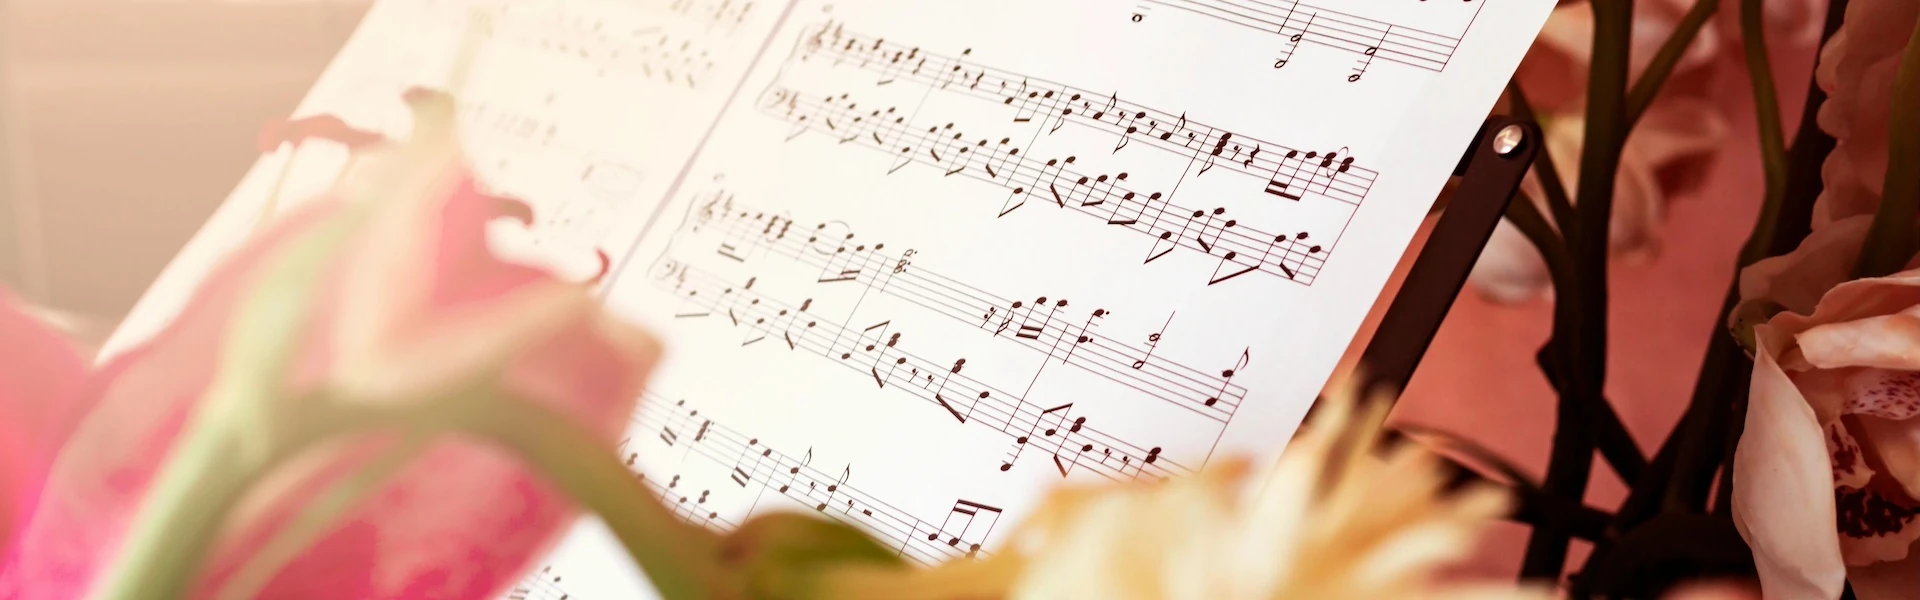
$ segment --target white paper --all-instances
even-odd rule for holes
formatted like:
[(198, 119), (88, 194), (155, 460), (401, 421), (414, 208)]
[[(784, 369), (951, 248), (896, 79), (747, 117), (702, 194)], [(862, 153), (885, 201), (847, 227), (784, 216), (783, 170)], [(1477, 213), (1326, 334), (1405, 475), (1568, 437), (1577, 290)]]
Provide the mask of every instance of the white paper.
[[(771, 510), (809, 511), (858, 526), (923, 564), (987, 553), (1059, 482), (1181, 477), (1227, 455), (1277, 456), (1328, 377), (1434, 199), (1554, 4), (1553, 0), (1140, 0), (545, 1), (510, 4), (464, 97), (477, 130), (475, 162), (485, 183), (533, 202), (539, 222), (530, 230), (502, 222), (493, 234), (499, 248), (573, 276), (590, 276), (607, 257), (606, 305), (658, 333), (670, 348), (621, 451), (681, 516), (725, 530)], [(383, 0), (302, 108), (399, 133), (406, 126), (391, 99), (407, 86), (443, 79), (473, 1)], [(287, 159), (265, 159), (135, 313), (118, 345), (156, 330), (217, 255), (242, 238)], [(590, 518), (514, 597), (629, 598), (651, 594), (610, 534)], [(699, 85), (675, 85), (594, 52), (633, 46), (635, 28), (706, 48)], [(293, 197), (325, 186), (342, 156), (301, 156)]]

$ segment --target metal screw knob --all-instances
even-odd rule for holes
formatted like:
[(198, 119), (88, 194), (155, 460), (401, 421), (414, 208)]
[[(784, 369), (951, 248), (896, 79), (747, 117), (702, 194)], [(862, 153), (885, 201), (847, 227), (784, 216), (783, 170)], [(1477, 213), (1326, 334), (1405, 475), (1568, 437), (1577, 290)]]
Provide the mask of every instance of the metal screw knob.
[(1509, 155), (1516, 151), (1525, 140), (1523, 128), (1518, 125), (1508, 125), (1498, 132), (1492, 141), (1494, 151), (1503, 156)]

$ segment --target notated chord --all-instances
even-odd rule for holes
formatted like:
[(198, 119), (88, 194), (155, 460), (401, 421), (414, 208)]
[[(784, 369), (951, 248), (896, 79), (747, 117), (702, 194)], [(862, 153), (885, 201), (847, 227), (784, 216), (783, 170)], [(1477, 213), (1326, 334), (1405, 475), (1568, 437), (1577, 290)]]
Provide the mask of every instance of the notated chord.
[[(1008, 189), (1010, 193), (998, 212), (1003, 217), (1025, 206), (1029, 199), (1101, 220), (1104, 224), (1147, 236), (1152, 242), (1141, 263), (1153, 263), (1179, 248), (1199, 252), (1220, 261), (1207, 280), (1212, 286), (1258, 271), (1310, 286), (1326, 262), (1327, 250), (1310, 235), (1270, 234), (1226, 215), (1226, 208), (1194, 209), (1174, 204), (1166, 194), (1129, 189), (1130, 173), (1084, 173), (1070, 167), (1077, 162), (1077, 156), (1040, 160), (1002, 142), (968, 141), (963, 134), (936, 126), (909, 142), (899, 142), (897, 131), (911, 131), (918, 126), (889, 127), (882, 119), (869, 119), (848, 96), (805, 98), (784, 89), (771, 90), (762, 109), (795, 123), (798, 133), (821, 133), (842, 142), (898, 155), (899, 165), (922, 164)], [(1258, 148), (1250, 152), (1236, 149), (1233, 156), (1246, 156), (1235, 164), (1245, 166), (1261, 160), (1271, 164), (1273, 172), (1260, 177), (1268, 193), (1291, 201), (1308, 195), (1352, 194), (1344, 174), (1352, 171), (1340, 152), (1324, 154), (1291, 150), (1262, 157)], [(954, 143), (943, 149), (933, 143), (943, 138)], [(1230, 134), (1224, 134), (1215, 145), (1231, 143)]]
[[(913, 82), (941, 91), (1012, 108), (1012, 123), (1039, 123), (1049, 134), (1071, 124), (1113, 134), (1117, 153), (1136, 142), (1192, 159), (1203, 173), (1218, 168), (1271, 180), (1291, 173), (1305, 165), (1289, 164), (1282, 156), (1308, 154), (1311, 150), (1263, 140), (1191, 120), (1186, 116), (1130, 102), (1116, 94), (1084, 89), (974, 63), (967, 52), (958, 57), (949, 57), (879, 38), (846, 31), (842, 25), (824, 24), (810, 31), (792, 61), (831, 60), (836, 65), (869, 70), (880, 76), (879, 82)], [(947, 160), (934, 160), (945, 165), (964, 150), (996, 156), (1020, 149), (990, 142), (992, 136), (952, 137), (960, 133), (939, 127), (924, 135), (925, 124), (904, 123), (896, 111), (870, 115), (847, 103), (834, 104), (835, 96), (822, 93), (810, 98), (796, 89), (776, 87), (764, 96), (763, 109), (775, 108), (790, 97), (821, 103), (824, 113), (791, 115), (795, 118), (859, 120), (877, 137), (891, 140), (894, 133), (918, 144), (914, 152), (948, 152)], [(1314, 193), (1329, 199), (1359, 206), (1378, 175), (1343, 153), (1319, 168), (1328, 179)], [(956, 164), (954, 168), (988, 168), (985, 164)]]
[[(1042, 366), (1058, 363), (1118, 383), (1146, 396), (1223, 424), (1230, 420), (1246, 396), (1245, 388), (1232, 384), (1232, 375), (1215, 377), (1221, 370), (1195, 368), (1151, 355), (1165, 329), (1153, 336), (1143, 350), (1101, 335), (1097, 329), (1109, 316), (1107, 309), (1076, 305), (1063, 298), (1012, 299), (912, 264), (917, 251), (909, 250), (895, 257), (881, 243), (873, 246), (849, 242), (852, 235), (837, 228), (823, 238), (818, 232), (829, 230), (827, 225), (795, 228), (792, 218), (762, 212), (733, 201), (731, 194), (715, 191), (687, 224), (689, 230), (711, 230), (719, 234), (718, 253), (731, 261), (744, 263), (759, 256), (775, 256), (821, 272), (820, 283), (851, 283), (896, 298), (1046, 357)], [(751, 318), (743, 347), (766, 339), (785, 340), (792, 350), (791, 334), (784, 330), (797, 324), (794, 312)], [(914, 369), (909, 376), (930, 384), (940, 373)], [(963, 424), (967, 418), (937, 394), (936, 399)], [(965, 361), (949, 370), (958, 373)]]
[[(1063, 478), (1076, 471), (1087, 471), (1109, 479), (1164, 478), (1194, 470), (1162, 456), (1161, 447), (1145, 448), (1080, 422), (1069, 430), (1038, 428), (1052, 417), (1047, 408), (1029, 401), (1025, 396), (972, 378), (960, 366), (963, 362), (934, 360), (906, 350), (888, 321), (864, 324), (839, 323), (819, 318), (791, 304), (753, 290), (751, 285), (730, 281), (684, 262), (664, 261), (655, 268), (655, 285), (679, 297), (684, 307), (675, 314), (680, 319), (711, 318), (753, 332), (769, 323), (786, 323), (786, 331), (777, 332), (789, 343), (789, 350), (822, 357), (876, 383), (879, 388), (909, 395), (959, 417), (960, 422), (990, 429), (1010, 438), (1016, 446), (1029, 446), (1050, 455)], [(1010, 460), (1001, 470), (1011, 469)]]
[[(728, 470), (728, 478), (746, 492), (779, 494), (821, 515), (864, 530), (895, 548), (901, 557), (926, 565), (989, 554), (981, 547), (989, 542), (1002, 509), (971, 500), (957, 500), (952, 510), (939, 519), (923, 518), (860, 489), (851, 483), (854, 478), (852, 466), (823, 470), (813, 465), (812, 450), (798, 456), (770, 447), (759, 439), (702, 416), (683, 401), (670, 401), (650, 390), (644, 393), (634, 424), (641, 430), (652, 431), (695, 420), (705, 423), (699, 440), (686, 446), (689, 456), (698, 456), (715, 468)], [(682, 515), (685, 519), (727, 530), (750, 518), (752, 514), (733, 517)]]
[[(1141, 0), (1143, 7), (1156, 6), (1184, 12), (1280, 36), (1284, 45), (1274, 68), (1283, 68), (1291, 62), (1294, 52), (1302, 42), (1358, 55), (1355, 71), (1347, 77), (1349, 82), (1359, 82), (1375, 58), (1431, 72), (1442, 72), (1449, 64), (1466, 32), (1450, 35), (1389, 23), (1293, 0)], [(1475, 12), (1484, 7), (1484, 0), (1480, 0)]]

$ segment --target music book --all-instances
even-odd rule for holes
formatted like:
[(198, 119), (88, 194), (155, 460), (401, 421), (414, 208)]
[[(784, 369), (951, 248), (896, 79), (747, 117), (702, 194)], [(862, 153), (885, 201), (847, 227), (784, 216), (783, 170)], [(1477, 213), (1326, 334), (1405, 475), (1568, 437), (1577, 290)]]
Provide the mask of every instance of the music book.
[[(1276, 457), (1311, 405), (1555, 2), (1541, 0), (378, 0), (295, 115), (337, 114), (355, 126), (403, 137), (410, 126), (400, 93), (411, 86), (448, 87), (456, 55), (471, 31), (483, 36), (473, 67), (458, 87), (472, 164), (485, 186), (533, 205), (532, 225), (502, 220), (489, 231), (497, 251), (585, 282), (598, 277), (606, 306), (657, 333), (669, 348), (619, 451), (680, 517), (725, 531), (767, 511), (809, 511), (862, 528), (909, 560), (929, 564), (992, 552), (1001, 535), (1060, 482), (1180, 478), (1226, 455)], [(346, 150), (314, 145), (265, 156), (143, 300), (108, 349), (123, 349), (164, 326), (204, 274), (263, 218), (268, 197), (312, 198), (334, 181)], [(513, 592), (518, 599), (647, 597), (649, 586), (595, 519), (586, 519), (543, 569)]]

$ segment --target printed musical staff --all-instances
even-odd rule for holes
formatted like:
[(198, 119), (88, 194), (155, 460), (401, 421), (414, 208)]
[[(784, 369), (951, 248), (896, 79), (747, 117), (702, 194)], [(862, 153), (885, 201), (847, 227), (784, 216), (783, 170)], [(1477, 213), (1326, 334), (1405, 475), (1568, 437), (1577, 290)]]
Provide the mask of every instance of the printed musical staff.
[[(1374, 58), (1436, 73), (1446, 70), (1466, 33), (1447, 35), (1401, 25), (1397, 25), (1293, 0), (1141, 0), (1143, 7), (1163, 7), (1277, 35), (1283, 39), (1284, 46), (1273, 68), (1280, 69), (1289, 64), (1298, 45), (1304, 42), (1359, 55), (1360, 62), (1348, 82), (1358, 82)], [(1466, 0), (1479, 3), (1475, 15), (1483, 7), (1485, 0)], [(1134, 22), (1144, 21), (1143, 13), (1135, 13)]]
[[(1131, 178), (1128, 173), (1088, 175), (1069, 168), (1078, 158), (1042, 160), (1021, 154), (1017, 147), (1001, 152), (983, 138), (974, 147), (985, 149), (970, 156), (957, 153), (944, 162), (937, 153), (907, 145), (895, 153), (875, 131), (879, 120), (843, 116), (859, 109), (845, 96), (805, 100), (792, 91), (771, 90), (762, 109), (793, 121), (802, 133), (812, 131), (830, 135), (842, 142), (899, 154), (905, 163), (925, 164), (1009, 189), (1011, 193), (998, 212), (1003, 217), (1024, 206), (1029, 198), (1099, 220), (1107, 225), (1148, 236), (1153, 242), (1141, 263), (1152, 263), (1181, 248), (1211, 256), (1219, 262), (1209, 284), (1218, 284), (1244, 273), (1261, 272), (1310, 286), (1329, 255), (1327, 248), (1298, 236), (1270, 234), (1226, 216), (1225, 209), (1197, 210), (1173, 204), (1164, 193), (1135, 191), (1121, 184)], [(1358, 179), (1344, 176), (1357, 171), (1340, 151), (1326, 154), (1290, 150), (1280, 154), (1234, 149), (1234, 155), (1247, 158), (1229, 163), (1237, 169), (1264, 163), (1272, 170), (1258, 179), (1270, 194), (1292, 201), (1310, 193), (1327, 197), (1351, 196), (1357, 200), (1365, 192), (1349, 186)], [(1231, 134), (1221, 134), (1214, 153), (1224, 153)]]
[[(1030, 301), (1004, 297), (886, 254), (885, 244), (860, 245), (843, 223), (811, 227), (811, 231), (831, 231), (828, 237), (797, 234), (791, 218), (767, 214), (735, 201), (730, 193), (714, 191), (686, 224), (687, 234), (713, 233), (723, 254), (740, 252), (741, 258), (771, 256), (794, 260), (808, 270), (821, 264), (842, 264), (850, 254), (863, 264), (893, 266), (858, 270), (822, 269), (836, 275), (835, 281), (854, 282), (1027, 349), (1047, 356), (1047, 363), (1058, 362), (1120, 384), (1149, 397), (1222, 423), (1230, 419), (1244, 398), (1246, 389), (1231, 385), (1230, 377), (1215, 377), (1206, 369), (1193, 368), (1172, 360), (1137, 358), (1143, 351), (1095, 332), (1110, 315), (1104, 308), (1074, 305), (1069, 299), (1038, 297)], [(1149, 357), (1172, 318), (1148, 340), (1144, 353)], [(783, 320), (790, 331), (798, 324), (790, 312), (776, 312), (769, 320)], [(818, 320), (809, 319), (801, 335), (822, 335)], [(682, 309), (681, 316), (705, 316), (715, 308)], [(685, 286), (684, 270), (670, 274), (676, 287)], [(712, 293), (686, 286), (690, 298)], [(955, 403), (935, 398), (951, 412)], [(897, 371), (897, 357), (882, 357), (896, 362), (887, 371)], [(756, 327), (767, 317), (752, 317)], [(919, 254), (909, 249), (901, 257)], [(953, 415), (965, 423), (960, 412)]]
[(490, 39), (568, 59), (590, 67), (598, 76), (625, 75), (695, 89), (719, 68), (714, 52), (709, 49), (704, 35), (684, 35), (659, 23), (643, 25), (626, 24), (623, 20), (577, 16), (543, 7), (505, 4), (487, 34)]
[[(922, 519), (855, 486), (852, 466), (824, 470), (814, 467), (811, 449), (799, 457), (768, 446), (759, 439), (702, 417), (684, 401), (669, 401), (651, 389), (644, 393), (634, 424), (642, 431), (660, 430), (673, 424), (698, 419), (708, 424), (700, 441), (686, 445), (687, 457), (699, 457), (715, 469), (726, 469), (731, 482), (743, 482), (736, 493), (776, 494), (821, 515), (861, 529), (892, 545), (902, 557), (927, 565), (986, 554), (981, 547), (989, 542), (1002, 509), (967, 499), (956, 500), (953, 509), (941, 519)], [(682, 518), (728, 531), (751, 518), (763, 506), (757, 501), (744, 514), (728, 515), (681, 514)], [(758, 457), (741, 462), (743, 456)]]
[[(882, 39), (846, 31), (840, 24), (824, 24), (809, 33), (792, 61), (823, 60), (884, 75), (883, 81), (912, 81), (935, 90), (1012, 108), (1011, 123), (1042, 122), (1042, 131), (1052, 133), (1070, 123), (1115, 135), (1114, 153), (1129, 147), (1136, 141), (1200, 162), (1202, 171), (1218, 167), (1268, 179), (1289, 167), (1278, 157), (1293, 151), (1302, 154), (1310, 151), (1259, 139), (1190, 120), (1185, 116), (1126, 101), (1115, 94), (1088, 90), (977, 64), (966, 57), (950, 58)], [(777, 86), (763, 94), (762, 109), (795, 122), (797, 133), (808, 127), (825, 127), (845, 143), (857, 135), (867, 135), (882, 150), (915, 156), (946, 168), (992, 170), (989, 180), (1003, 176), (991, 162), (962, 162), (982, 154), (1016, 161), (1025, 151), (989, 136), (968, 137), (951, 129), (905, 122), (897, 109), (863, 110), (838, 95), (807, 94), (792, 86)], [(1342, 156), (1322, 174), (1329, 179), (1314, 193), (1333, 200), (1359, 206), (1378, 174)], [(893, 136), (868, 135), (868, 131), (887, 126), (920, 147), (907, 148), (908, 143)], [(788, 101), (808, 102), (812, 111), (796, 110)], [(904, 60), (911, 67), (895, 67)], [(841, 121), (828, 125), (837, 115)]]
[[(1193, 469), (1161, 456), (1162, 450), (1129, 442), (1082, 423), (1074, 428), (1079, 447), (1072, 446), (1066, 436), (1032, 436), (1037, 426), (1051, 417), (1046, 408), (1034, 405), (1020, 394), (980, 381), (953, 367), (960, 363), (928, 358), (906, 350), (890, 332), (884, 338), (870, 333), (879, 327), (829, 322), (823, 319), (809, 321), (807, 334), (791, 350), (821, 357), (847, 368), (886, 389), (909, 395), (961, 418), (962, 423), (988, 428), (1015, 440), (1017, 445), (1030, 445), (1106, 478), (1121, 480), (1189, 473)], [(663, 261), (656, 269), (656, 283), (698, 309), (679, 312), (710, 317), (731, 312), (746, 321), (792, 308), (790, 304), (762, 295), (683, 262)], [(1188, 409), (1203, 415), (1229, 413), (1231, 406), (1207, 406), (1203, 398)], [(936, 391), (921, 375), (945, 372)], [(669, 424), (661, 428), (662, 435), (685, 428), (685, 424)], [(1225, 417), (1209, 416), (1224, 427)]]

